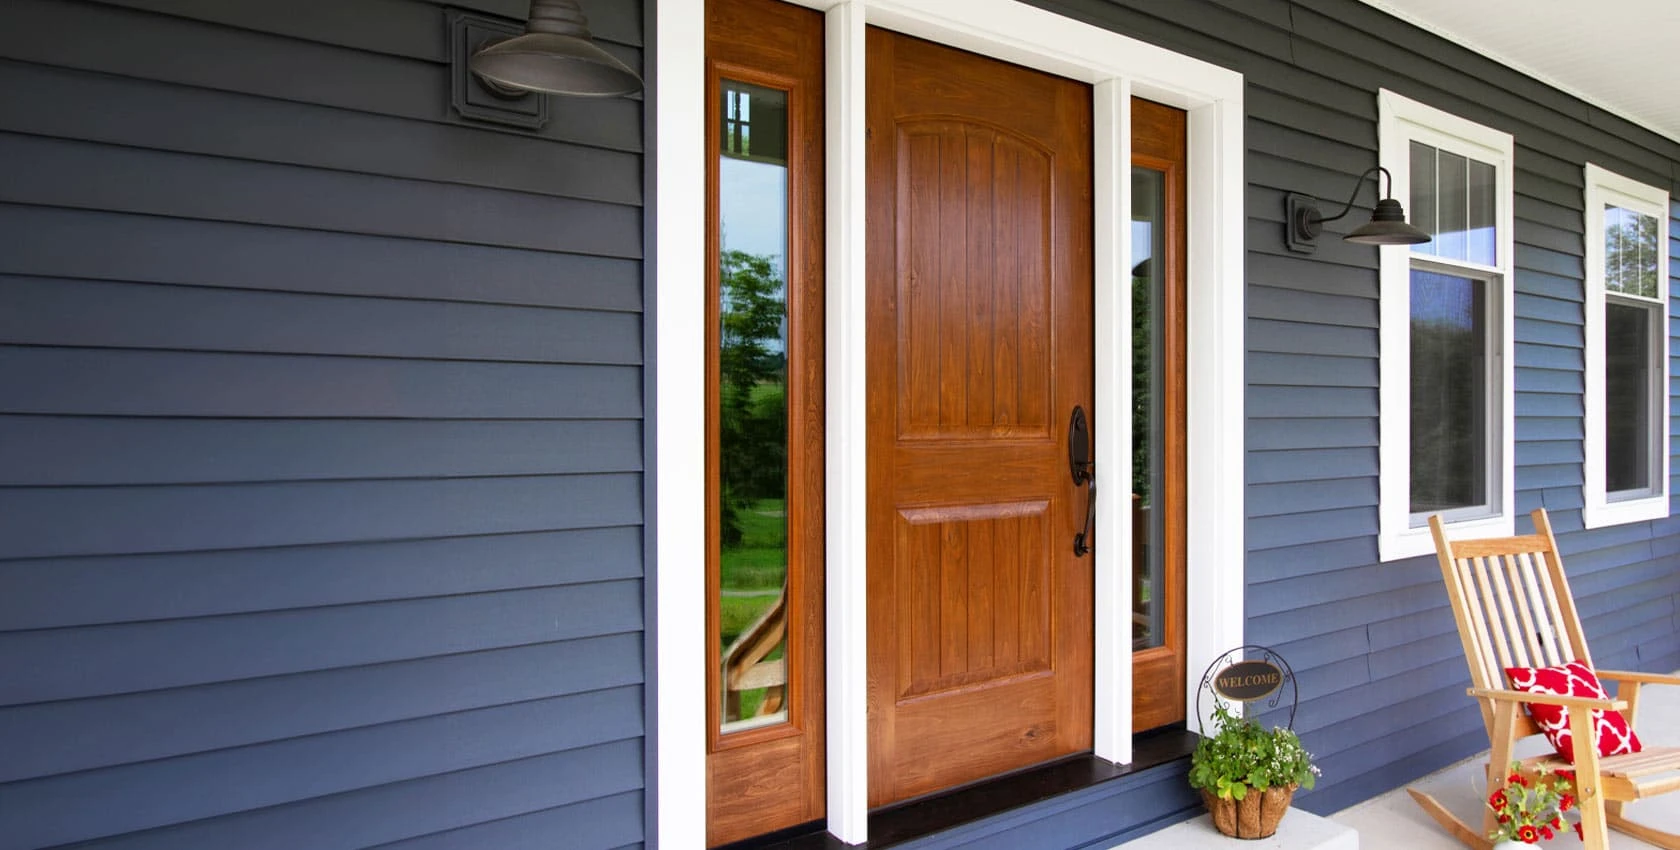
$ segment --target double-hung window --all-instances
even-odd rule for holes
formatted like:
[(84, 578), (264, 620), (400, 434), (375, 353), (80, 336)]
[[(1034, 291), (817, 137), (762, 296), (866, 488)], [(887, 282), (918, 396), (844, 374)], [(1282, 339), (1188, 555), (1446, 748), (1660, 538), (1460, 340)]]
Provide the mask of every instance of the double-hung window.
[(1637, 182), (1589, 163), (1585, 168), (1585, 409), (1583, 521), (1588, 528), (1668, 516), (1668, 192)]
[(1379, 553), (1383, 561), (1433, 552), (1426, 518), (1439, 513), (1457, 533), (1473, 532), (1478, 536), (1513, 533), (1512, 259), (1512, 136), (1384, 90), (1379, 93), (1379, 159), (1392, 174), (1394, 194), (1407, 199), (1411, 222), (1434, 237), (1425, 245), (1381, 247), (1380, 370), (1380, 458)]

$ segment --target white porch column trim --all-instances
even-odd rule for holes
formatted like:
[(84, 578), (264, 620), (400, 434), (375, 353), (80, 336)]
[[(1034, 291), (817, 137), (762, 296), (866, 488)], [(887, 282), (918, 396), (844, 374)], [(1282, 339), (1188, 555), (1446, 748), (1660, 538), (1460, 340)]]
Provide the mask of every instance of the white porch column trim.
[(866, 178), (865, 19), (863, 3), (846, 0), (826, 12), (827, 252), (827, 428), (827, 604), (826, 608), (828, 820), (829, 832), (851, 844), (867, 839), (868, 737), (866, 515), (867, 422), (865, 240)]
[(1132, 552), (1132, 523), (1119, 521), (1130, 512), (1122, 509), (1117, 482), (1130, 481), (1132, 426), (1128, 393), (1116, 390), (1130, 387), (1132, 366), (1131, 313), (1131, 182), (1130, 81), (1112, 78), (1095, 84), (1093, 92), (1094, 310), (1095, 380), (1094, 429), (1097, 487), (1109, 496), (1098, 503), (1094, 559), (1094, 680), (1093, 751), (1096, 756), (1121, 764), (1131, 761), (1130, 711), (1133, 679), (1130, 658), (1132, 635), (1130, 566), (1110, 554)]
[(705, 595), (705, 448), (703, 430), (694, 426), (705, 407), (705, 188), (704, 3), (660, 1), (656, 18), (656, 184), (655, 381), (655, 470), (656, 551), (646, 559), (658, 569), (655, 601), (657, 686), (655, 776), (646, 779), (655, 786), (655, 845), (667, 848), (704, 847), (706, 811), (706, 655), (704, 606), (697, 603)]

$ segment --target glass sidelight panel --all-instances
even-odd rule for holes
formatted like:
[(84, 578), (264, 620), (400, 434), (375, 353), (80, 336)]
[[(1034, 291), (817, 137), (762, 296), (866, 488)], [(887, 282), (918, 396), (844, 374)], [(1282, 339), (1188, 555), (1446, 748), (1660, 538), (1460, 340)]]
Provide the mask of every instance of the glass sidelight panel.
[(1164, 515), (1158, 496), (1164, 492), (1164, 357), (1159, 324), (1163, 314), (1166, 224), (1166, 175), (1160, 171), (1134, 166), (1132, 173), (1132, 240), (1135, 263), (1132, 272), (1132, 428), (1133, 438), (1131, 514), (1133, 537), (1132, 564), (1133, 586), (1133, 643), (1135, 651), (1164, 644)]
[(717, 635), (721, 662), (721, 731), (728, 732), (785, 721), (788, 717), (788, 451), (786, 270), (788, 233), (787, 92), (726, 80), (721, 84), (721, 139), (718, 178), (720, 283), (718, 297), (717, 405), (719, 474), (716, 481), (719, 563)]

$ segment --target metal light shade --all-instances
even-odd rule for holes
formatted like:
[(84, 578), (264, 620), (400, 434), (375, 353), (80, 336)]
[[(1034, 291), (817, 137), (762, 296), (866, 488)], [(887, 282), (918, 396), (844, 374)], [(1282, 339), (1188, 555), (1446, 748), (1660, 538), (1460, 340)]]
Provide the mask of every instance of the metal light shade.
[(1385, 245), (1405, 245), (1426, 243), (1433, 240), (1429, 234), (1407, 223), (1403, 206), (1392, 196), (1392, 177), (1386, 169), (1379, 166), (1366, 170), (1356, 181), (1354, 189), (1342, 211), (1333, 216), (1324, 216), (1318, 206), (1318, 200), (1311, 196), (1292, 193), (1285, 198), (1285, 244), (1292, 252), (1309, 253), (1316, 251), (1316, 239), (1323, 231), (1323, 224), (1346, 217), (1353, 209), (1353, 204), (1366, 178), (1375, 174), (1389, 179), (1388, 190), (1381, 193), (1369, 222), (1344, 235), (1344, 241), (1362, 244)]
[(574, 0), (532, 0), (526, 34), (492, 44), (476, 52), (470, 60), (470, 69), (478, 75), (502, 88), (579, 96), (611, 97), (639, 92), (643, 86), (641, 78), (628, 66), (593, 43), (587, 22)]
[(1403, 206), (1394, 198), (1385, 198), (1377, 203), (1370, 221), (1345, 235), (1344, 241), (1365, 244), (1382, 245), (1423, 244), (1431, 241), (1431, 235), (1407, 223)]

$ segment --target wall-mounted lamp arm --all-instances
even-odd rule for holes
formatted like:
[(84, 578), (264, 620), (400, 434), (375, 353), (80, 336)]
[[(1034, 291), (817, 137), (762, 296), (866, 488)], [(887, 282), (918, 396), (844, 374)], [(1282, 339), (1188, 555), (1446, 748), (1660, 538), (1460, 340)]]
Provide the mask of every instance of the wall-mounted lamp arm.
[(1388, 170), (1381, 166), (1376, 166), (1366, 170), (1360, 175), (1351, 194), (1342, 211), (1335, 216), (1327, 217), (1318, 216), (1316, 206), (1312, 211), (1315, 217), (1314, 221), (1318, 224), (1337, 220), (1346, 217), (1351, 210), (1365, 179), (1375, 172), (1380, 172), (1383, 177), (1387, 179), (1386, 187), (1378, 198), (1389, 197), (1392, 191), (1392, 176)]

